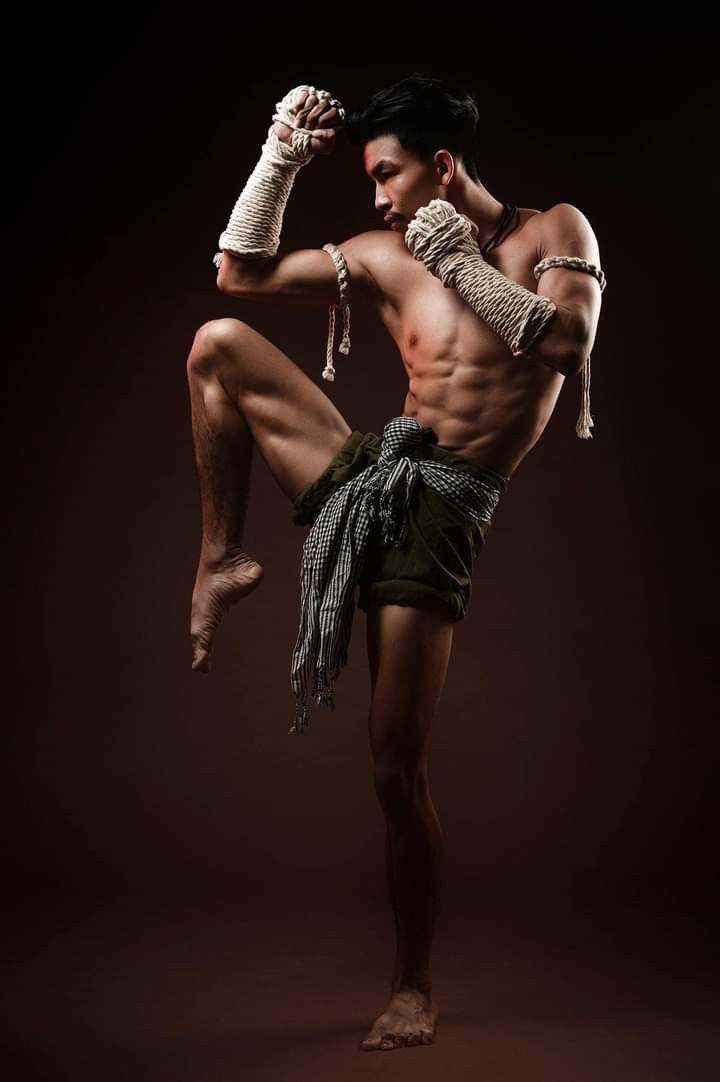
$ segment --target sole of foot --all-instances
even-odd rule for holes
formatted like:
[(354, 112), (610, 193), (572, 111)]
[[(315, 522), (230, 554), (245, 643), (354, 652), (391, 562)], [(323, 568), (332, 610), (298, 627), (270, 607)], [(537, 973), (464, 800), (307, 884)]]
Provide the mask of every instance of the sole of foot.
[(197, 573), (192, 596), (190, 633), (192, 652), (191, 670), (206, 673), (211, 671), (211, 653), (214, 636), (219, 625), (229, 608), (248, 595), (259, 586), (264, 576), (264, 570), (260, 564), (245, 553), (211, 561), (201, 561)]

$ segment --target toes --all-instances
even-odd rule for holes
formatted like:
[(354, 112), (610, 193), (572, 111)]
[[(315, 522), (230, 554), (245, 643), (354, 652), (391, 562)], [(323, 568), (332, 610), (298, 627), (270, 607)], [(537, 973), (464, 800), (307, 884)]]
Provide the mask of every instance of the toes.
[(369, 1036), (362, 1041), (360, 1047), (364, 1050), (376, 1050), (380, 1049), (382, 1037), (376, 1036)]
[(208, 651), (202, 647), (196, 647), (193, 652), (193, 658), (191, 666), (194, 671), (206, 672), (206, 673), (210, 671), (210, 656)]
[(430, 1045), (434, 1043), (434, 1037), (431, 1031), (422, 1030), (403, 1033), (395, 1033), (386, 1031), (381, 1033), (368, 1035), (360, 1044), (360, 1048), (364, 1050), (391, 1050), (405, 1046)]

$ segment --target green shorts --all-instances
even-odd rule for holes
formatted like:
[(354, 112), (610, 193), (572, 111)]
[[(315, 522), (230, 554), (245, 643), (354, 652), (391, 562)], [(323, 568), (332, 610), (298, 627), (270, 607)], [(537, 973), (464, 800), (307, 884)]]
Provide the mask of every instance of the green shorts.
[[(417, 483), (409, 508), (407, 534), (400, 548), (371, 542), (359, 584), (358, 607), (366, 612), (372, 604), (395, 604), (435, 609), (455, 622), (465, 618), (470, 600), (473, 564), (485, 543), (491, 523), (477, 523), (428, 484)], [(350, 436), (319, 477), (298, 494), (291, 506), (291, 521), (297, 525), (312, 525), (325, 502), (337, 489), (379, 458), (383, 442), (377, 433), (354, 430)], [(504, 492), (510, 479), (432, 443), (427, 457), (492, 482)]]

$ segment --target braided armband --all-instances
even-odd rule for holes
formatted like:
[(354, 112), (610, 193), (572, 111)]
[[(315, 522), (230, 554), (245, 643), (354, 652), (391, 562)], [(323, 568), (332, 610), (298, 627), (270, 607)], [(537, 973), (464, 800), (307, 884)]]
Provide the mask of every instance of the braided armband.
[(350, 350), (350, 303), (349, 299), (350, 285), (350, 276), (345, 258), (341, 250), (332, 243), (329, 242), (322, 246), (322, 250), (328, 252), (333, 260), (337, 273), (340, 301), (329, 305), (328, 337), (326, 351), (326, 363), (322, 373), (323, 380), (334, 382), (335, 372), (332, 355), (334, 346), (336, 310), (343, 310), (343, 335), (338, 348), (341, 353), (347, 355)]
[[(537, 281), (546, 270), (558, 267), (589, 273), (598, 281), (602, 293), (607, 283), (605, 275), (601, 268), (580, 257), (566, 256), (552, 256), (543, 258), (533, 269), (533, 274)], [(593, 438), (589, 428), (594, 427), (594, 422), (590, 413), (590, 394), (591, 360), (589, 354), (582, 367), (581, 396), (581, 404), (580, 411), (576, 425), (576, 433), (579, 438)]]

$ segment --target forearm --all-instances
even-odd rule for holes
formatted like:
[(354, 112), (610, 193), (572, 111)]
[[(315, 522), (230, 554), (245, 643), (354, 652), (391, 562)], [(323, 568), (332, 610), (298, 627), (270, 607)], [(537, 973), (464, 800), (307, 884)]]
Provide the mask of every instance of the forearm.
[(581, 369), (585, 354), (585, 341), (577, 314), (574, 310), (557, 304), (554, 316), (530, 345), (525, 347), (517, 356), (539, 362), (566, 376), (575, 375)]
[(474, 222), (457, 212), (449, 202), (436, 199), (418, 210), (405, 235), (406, 244), (415, 258), (421, 261), (448, 288), (453, 288), (483, 320), (507, 345), (514, 356), (530, 358), (563, 372), (572, 368), (580, 345), (577, 322), (570, 309), (560, 308), (549, 298), (531, 291), (508, 278), (484, 259), (476, 243), (477, 227)]
[(454, 250), (438, 259), (432, 270), (446, 288), (454, 288), (467, 303), (508, 346), (514, 356), (532, 357), (554, 366), (557, 349), (565, 347), (569, 326), (568, 313), (559, 310), (552, 300), (536, 294), (510, 279), (488, 263), (479, 252)]
[[(297, 172), (315, 156), (310, 148), (312, 132), (303, 128), (293, 128), (291, 143), (286, 143), (279, 138), (271, 124), (261, 151), (261, 156), (234, 206), (225, 229), (220, 235), (218, 243), (220, 248), (243, 260), (264, 260), (273, 258), (278, 252), (284, 213)], [(273, 120), (281, 120), (289, 126), (294, 127), (294, 117), (290, 110), (298, 88), (294, 88), (277, 105)], [(222, 250), (213, 257), (214, 264), (220, 269), (222, 261)]]

